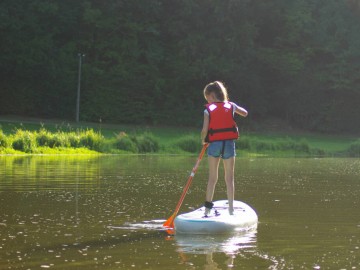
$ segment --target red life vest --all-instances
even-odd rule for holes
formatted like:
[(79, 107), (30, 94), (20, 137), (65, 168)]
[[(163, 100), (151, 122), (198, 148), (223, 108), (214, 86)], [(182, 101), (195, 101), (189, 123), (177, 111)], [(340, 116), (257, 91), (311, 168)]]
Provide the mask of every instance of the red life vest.
[(208, 132), (207, 136), (205, 140), (207, 142), (219, 141), (224, 140), (231, 140), (238, 139), (239, 135), (238, 128), (234, 119), (233, 109), (233, 105), (228, 102), (214, 102), (216, 103), (207, 104), (206, 108), (209, 114), (209, 125)]

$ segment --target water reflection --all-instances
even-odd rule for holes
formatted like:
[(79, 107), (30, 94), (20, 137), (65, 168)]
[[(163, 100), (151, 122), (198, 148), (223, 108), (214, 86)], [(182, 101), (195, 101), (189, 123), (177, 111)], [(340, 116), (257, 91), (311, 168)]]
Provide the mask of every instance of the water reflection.
[(228, 270), (234, 267), (234, 260), (240, 252), (247, 252), (256, 248), (256, 232), (249, 232), (231, 236), (227, 235), (175, 235), (174, 238), (178, 247), (177, 249), (183, 262), (189, 265), (193, 265), (186, 254), (206, 254), (204, 269), (224, 269), (219, 267), (219, 263), (215, 258), (214, 254), (219, 253), (225, 254), (225, 258), (222, 258), (221, 264), (225, 264)]
[(182, 262), (186, 264), (186, 265), (195, 266), (195, 262), (191, 262), (199, 255), (205, 255), (205, 262), (204, 269), (214, 270), (221, 269), (247, 269), (261, 267), (258, 269), (282, 269), (284, 262), (283, 260), (266, 254), (258, 249), (257, 244), (257, 230), (244, 232), (233, 235), (175, 235), (174, 239), (177, 245), (177, 252), (179, 252)]
[(228, 255), (236, 255), (240, 250), (247, 249), (252, 249), (256, 247), (256, 231), (248, 232), (230, 236), (228, 235), (183, 235), (177, 234), (174, 238), (178, 246), (178, 252), (186, 253), (199, 254), (205, 254), (217, 252), (222, 252)]

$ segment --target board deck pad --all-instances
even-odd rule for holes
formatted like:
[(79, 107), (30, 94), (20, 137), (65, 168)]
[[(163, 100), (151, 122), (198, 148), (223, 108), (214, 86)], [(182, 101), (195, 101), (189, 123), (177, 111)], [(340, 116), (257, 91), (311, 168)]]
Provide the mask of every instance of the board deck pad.
[(248, 205), (240, 201), (234, 201), (234, 214), (230, 216), (228, 209), (228, 200), (213, 201), (214, 205), (209, 215), (205, 216), (205, 206), (190, 212), (182, 214), (176, 217), (174, 224), (175, 224), (175, 233), (197, 234), (218, 233), (225, 233), (237, 231), (245, 231), (252, 228), (256, 228), (258, 219), (256, 212)]

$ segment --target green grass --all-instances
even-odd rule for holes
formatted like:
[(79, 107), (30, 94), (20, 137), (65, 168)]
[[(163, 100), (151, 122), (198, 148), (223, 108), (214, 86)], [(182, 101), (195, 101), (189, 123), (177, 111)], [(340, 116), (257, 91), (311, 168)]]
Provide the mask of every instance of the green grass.
[(247, 133), (243, 135), (246, 137), (251, 137), (267, 142), (276, 142), (285, 140), (286, 138), (290, 138), (297, 141), (304, 139), (308, 142), (310, 147), (317, 148), (326, 149), (327, 151), (334, 152), (343, 150), (348, 147), (353, 141), (357, 140), (357, 137), (343, 136), (334, 135), (316, 134), (303, 133), (295, 134), (273, 133), (263, 134)]
[[(201, 150), (200, 129), (172, 127), (150, 127), (127, 125), (109, 125), (93, 123), (68, 123), (57, 121), (38, 122), (34, 120), (21, 121), (14, 119), (6, 120), (0, 118), (0, 154), (12, 154), (25, 153), (34, 154), (85, 153), (89, 154), (96, 153), (113, 153), (117, 154), (130, 153), (147, 153), (176, 154), (197, 153)], [(357, 137), (302, 133), (291, 134), (283, 133), (263, 133), (243, 132), (237, 143), (237, 151), (244, 155), (289, 156), (359, 156), (360, 141)]]

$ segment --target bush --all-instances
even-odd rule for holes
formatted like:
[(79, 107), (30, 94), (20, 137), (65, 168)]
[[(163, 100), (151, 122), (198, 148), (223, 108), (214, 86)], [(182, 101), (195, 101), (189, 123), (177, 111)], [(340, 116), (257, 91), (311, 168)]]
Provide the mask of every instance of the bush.
[(242, 138), (237, 141), (237, 148), (245, 150), (253, 150), (258, 152), (281, 151), (292, 151), (300, 153), (311, 153), (311, 149), (308, 143), (304, 138), (297, 142), (288, 137), (283, 140), (275, 142), (270, 141), (266, 141), (255, 138)]
[(326, 151), (323, 150), (318, 148), (314, 148), (312, 149), (311, 150), (311, 154), (317, 156), (324, 156), (326, 155)]
[(293, 151), (301, 153), (310, 153), (311, 151), (310, 147), (306, 139), (302, 139), (298, 142), (297, 142), (292, 139), (287, 137), (285, 140), (278, 143), (277, 144), (278, 149), (284, 151)]
[(8, 139), (6, 135), (4, 134), (2, 130), (0, 130), (0, 148), (4, 148), (8, 147)]
[(268, 151), (273, 150), (275, 149), (275, 145), (274, 147), (273, 143), (269, 143), (264, 141), (254, 141), (253, 143), (255, 149), (257, 149), (255, 150), (260, 152), (263, 151)]
[(69, 132), (68, 135), (68, 142), (70, 146), (71, 147), (75, 148), (79, 148), (80, 146), (80, 135), (74, 132)]
[(307, 139), (301, 139), (299, 143), (296, 143), (295, 147), (295, 151), (302, 153), (310, 153), (310, 147), (307, 141), (305, 140)]
[(97, 151), (101, 151), (102, 147), (102, 145), (104, 142), (104, 137), (99, 133), (98, 133), (93, 130), (87, 130), (84, 132), (80, 132), (80, 138), (79, 145), (80, 147), (84, 147), (89, 149)]
[(291, 138), (287, 137), (285, 140), (278, 143), (278, 148), (283, 151), (294, 150), (295, 148), (295, 143)]
[(116, 136), (115, 142), (114, 145), (116, 148), (117, 149), (131, 152), (135, 153), (139, 150), (138, 149), (136, 144), (126, 133), (122, 132), (120, 134)]
[(136, 137), (133, 138), (134, 141), (137, 146), (139, 154), (140, 153), (144, 153), (157, 152), (159, 149), (159, 143), (152, 134), (148, 133), (143, 134), (143, 135)]
[(38, 146), (47, 146), (53, 148), (55, 144), (55, 142), (54, 135), (52, 134), (48, 131), (42, 128), (37, 134), (36, 132), (36, 142)]
[(61, 131), (60, 133), (59, 131), (54, 134), (54, 147), (70, 147), (70, 145), (68, 133), (64, 132)]
[(36, 141), (38, 146), (43, 147), (41, 146), (53, 148), (58, 147), (69, 147), (70, 145), (69, 138), (68, 134), (63, 132), (59, 131), (55, 133), (52, 133), (42, 128), (39, 132), (35, 133)]
[(246, 150), (244, 149), (250, 150), (251, 148), (251, 140), (248, 138), (246, 138), (240, 137), (239, 140), (236, 141), (236, 147), (237, 149)]
[(182, 150), (187, 152), (194, 153), (200, 152), (201, 146), (202, 148), (199, 138), (192, 136), (185, 136), (177, 141), (175, 144), (178, 147)]
[(36, 147), (36, 139), (34, 134), (29, 131), (24, 131), (20, 129), (16, 131), (12, 144), (13, 149), (27, 153), (29, 153), (33, 152)]
[(358, 140), (351, 144), (347, 151), (347, 154), (351, 156), (352, 157), (359, 157), (360, 155), (360, 139), (358, 139)]

